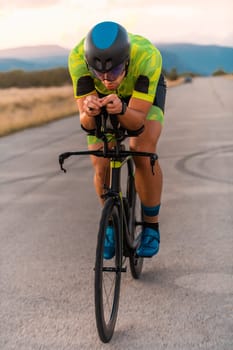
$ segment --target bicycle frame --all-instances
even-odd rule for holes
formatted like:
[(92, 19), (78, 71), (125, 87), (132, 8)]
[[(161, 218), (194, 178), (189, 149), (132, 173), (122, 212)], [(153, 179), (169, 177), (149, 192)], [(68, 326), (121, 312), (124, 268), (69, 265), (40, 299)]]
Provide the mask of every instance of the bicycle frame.
[[(100, 339), (104, 342), (109, 342), (113, 334), (117, 317), (120, 293), (121, 273), (126, 271), (126, 266), (123, 266), (127, 257), (129, 258), (131, 274), (135, 278), (139, 278), (142, 268), (143, 258), (137, 256), (136, 251), (137, 247), (140, 242), (140, 234), (135, 236), (135, 226), (143, 224), (136, 220), (135, 212), (136, 194), (134, 179), (134, 169), (132, 157), (140, 156), (149, 157), (152, 172), (154, 175), (154, 166), (158, 156), (154, 153), (133, 151), (126, 149), (122, 141), (131, 136), (138, 136), (134, 133), (130, 135), (127, 131), (119, 128), (117, 118), (110, 119), (113, 126), (112, 134), (114, 135), (115, 145), (112, 149), (109, 149), (109, 143), (108, 139), (109, 129), (106, 128), (106, 114), (96, 119), (96, 130), (95, 135), (103, 141), (103, 148), (98, 150), (94, 150), (71, 152), (65, 152), (59, 156), (59, 161), (61, 169), (65, 172), (67, 171), (63, 166), (64, 161), (71, 156), (88, 155), (99, 157), (108, 158), (110, 166), (110, 182), (109, 187), (104, 187), (105, 193), (101, 196), (104, 200), (104, 204), (99, 226), (96, 251), (95, 274), (95, 306), (96, 322)], [(104, 244), (107, 230), (110, 220), (115, 231), (115, 255), (114, 259), (104, 258)], [(121, 186), (121, 171), (126, 164), (128, 168), (127, 177), (127, 194), (123, 193)], [(109, 303), (109, 296), (105, 282), (104, 274), (111, 274), (113, 278), (106, 278), (106, 281), (111, 282), (109, 292), (113, 292), (113, 297)], [(111, 263), (109, 265), (106, 261)]]
[[(121, 227), (121, 237), (127, 241), (127, 245), (131, 248), (130, 243), (127, 239), (128, 235), (129, 236), (127, 220), (127, 217), (124, 206), (123, 195), (121, 187), (121, 174), (122, 168), (126, 165), (127, 165), (128, 160), (133, 157), (130, 154), (123, 159), (114, 159), (114, 158), (110, 160), (110, 186), (107, 190), (107, 192), (102, 197), (106, 199), (110, 197), (114, 197), (115, 200), (118, 207)], [(127, 255), (125, 249), (125, 245), (123, 245), (125, 256)]]
[(109, 117), (114, 128), (110, 132), (114, 135), (116, 142), (115, 146), (111, 149), (108, 148), (108, 141), (107, 134), (109, 133), (109, 129), (106, 128), (106, 122), (107, 116), (103, 112), (103, 115), (96, 119), (96, 133), (97, 137), (103, 140), (103, 148), (100, 150), (78, 151), (74, 152), (65, 152), (59, 156), (59, 161), (61, 169), (65, 172), (67, 171), (63, 166), (64, 160), (71, 156), (84, 155), (90, 155), (98, 157), (109, 158), (110, 160), (110, 186), (107, 190), (107, 192), (101, 196), (105, 199), (109, 197), (114, 197), (123, 204), (119, 206), (121, 211), (120, 213), (124, 218), (124, 227), (128, 230), (126, 219), (124, 211), (123, 201), (120, 182), (121, 178), (121, 170), (123, 166), (127, 163), (130, 158), (135, 157), (149, 157), (151, 166), (152, 173), (154, 174), (154, 167), (155, 163), (158, 158), (157, 154), (153, 153), (136, 151), (126, 150), (121, 142), (132, 135), (127, 134), (125, 129), (119, 129), (118, 124), (115, 118)]

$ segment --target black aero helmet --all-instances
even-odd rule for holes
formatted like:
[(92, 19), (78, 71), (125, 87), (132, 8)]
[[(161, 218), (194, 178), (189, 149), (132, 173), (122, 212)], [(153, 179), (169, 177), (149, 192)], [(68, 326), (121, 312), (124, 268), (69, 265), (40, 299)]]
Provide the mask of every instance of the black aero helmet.
[(107, 72), (113, 68), (124, 62), (126, 62), (129, 58), (130, 45), (128, 35), (126, 29), (117, 23), (113, 22), (106, 21), (98, 24), (93, 27), (89, 32), (86, 37), (84, 47), (84, 51), (86, 60), (88, 65), (92, 68), (100, 72)]

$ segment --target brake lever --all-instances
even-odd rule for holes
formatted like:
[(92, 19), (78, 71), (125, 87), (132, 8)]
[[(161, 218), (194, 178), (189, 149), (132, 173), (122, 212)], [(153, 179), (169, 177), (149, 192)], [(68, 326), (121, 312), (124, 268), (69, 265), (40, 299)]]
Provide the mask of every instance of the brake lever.
[(154, 155), (154, 154), (150, 156), (150, 162), (151, 166), (152, 174), (155, 175), (154, 169), (155, 163), (157, 159), (157, 155)]
[(65, 174), (67, 171), (63, 166), (64, 162), (64, 160), (70, 156), (70, 153), (68, 152), (66, 153), (64, 153), (59, 156), (59, 160), (60, 168)]
[(59, 158), (60, 169), (65, 173), (67, 172), (65, 168), (63, 167), (64, 159), (60, 157)]

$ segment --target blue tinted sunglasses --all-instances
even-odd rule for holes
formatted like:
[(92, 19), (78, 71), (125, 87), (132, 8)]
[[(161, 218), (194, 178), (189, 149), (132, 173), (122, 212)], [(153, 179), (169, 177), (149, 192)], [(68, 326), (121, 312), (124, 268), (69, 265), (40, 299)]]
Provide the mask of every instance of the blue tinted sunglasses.
[(118, 76), (122, 74), (125, 69), (125, 62), (124, 62), (110, 70), (111, 71), (105, 72), (101, 72), (89, 66), (90, 71), (91, 71), (96, 78), (103, 81), (103, 80), (112, 81), (116, 80), (118, 77)]

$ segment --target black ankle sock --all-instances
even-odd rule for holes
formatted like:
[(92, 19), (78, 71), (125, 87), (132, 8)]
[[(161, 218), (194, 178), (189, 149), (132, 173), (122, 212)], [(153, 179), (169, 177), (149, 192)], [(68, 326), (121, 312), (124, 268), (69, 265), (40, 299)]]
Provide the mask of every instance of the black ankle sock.
[(143, 227), (148, 227), (153, 229), (157, 231), (159, 231), (159, 223), (157, 222), (158, 223), (153, 223), (143, 222)]

